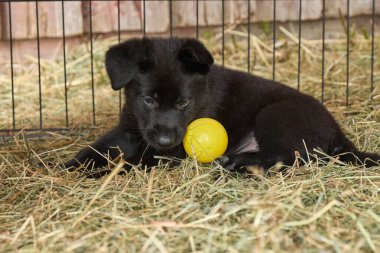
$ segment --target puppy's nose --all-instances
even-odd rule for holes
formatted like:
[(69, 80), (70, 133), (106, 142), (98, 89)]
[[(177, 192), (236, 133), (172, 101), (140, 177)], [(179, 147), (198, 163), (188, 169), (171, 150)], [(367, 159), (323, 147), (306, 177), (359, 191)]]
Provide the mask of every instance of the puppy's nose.
[(161, 135), (158, 139), (158, 142), (160, 146), (166, 147), (171, 145), (174, 144), (175, 138), (165, 135)]

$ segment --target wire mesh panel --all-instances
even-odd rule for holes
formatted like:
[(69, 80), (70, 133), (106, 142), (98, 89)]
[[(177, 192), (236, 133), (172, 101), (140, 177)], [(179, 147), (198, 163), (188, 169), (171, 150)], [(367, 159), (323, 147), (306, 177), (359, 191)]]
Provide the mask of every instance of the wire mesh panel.
[(323, 0), (322, 15), (322, 69), (321, 74), (322, 72), (321, 81), (321, 102), (324, 103), (324, 97), (325, 79), (325, 42), (326, 26), (325, 28), (326, 22), (326, 13), (325, 8), (326, 0)]
[[(7, 64), (8, 72), (4, 72), (1, 85), (5, 87), (0, 95), (7, 98), (8, 103), (1, 102), (7, 113), (0, 126), (1, 132), (11, 133), (23, 130), (42, 130), (47, 131), (68, 129), (80, 125), (87, 127), (95, 126), (107, 119), (121, 113), (123, 101), (123, 96), (121, 91), (114, 95), (116, 107), (104, 106), (104, 101), (111, 100), (105, 94), (108, 81), (103, 64), (104, 53), (112, 44), (121, 43), (124, 39), (136, 36), (189, 36), (201, 39), (215, 55), (217, 64), (242, 70), (286, 83), (303, 92), (310, 81), (318, 87), (313, 94), (324, 104), (327, 99), (336, 101), (344, 99), (344, 104), (348, 107), (354, 104), (355, 88), (363, 78), (358, 81), (354, 74), (358, 64), (351, 62), (355, 59), (355, 41), (369, 44), (369, 51), (362, 57), (362, 61), (369, 62), (368, 69), (369, 85), (365, 89), (368, 99), (373, 102), (378, 96), (376, 95), (378, 78), (376, 74), (377, 68), (378, 43), (376, 35), (376, 0), (367, 1), (370, 11), (364, 19), (368, 27), (368, 32), (364, 35), (365, 41), (358, 37), (355, 23), (350, 14), (355, 11), (356, 2), (348, 0), (344, 2), (345, 6), (339, 9), (338, 19), (344, 28), (344, 34), (334, 38), (329, 27), (331, 14), (326, 6), (333, 1), (319, 0), (320, 15), (318, 19), (307, 21), (310, 10), (310, 3), (319, 1), (287, 0), (245, 0), (233, 1), (229, 0), (157, 1), (131, 1), (127, 0), (107, 1), (64, 1), (9, 1), (2, 3), (3, 27), (3, 43), (7, 44)], [(18, 9), (23, 2), (29, 7), (33, 4), (35, 23), (27, 24), (35, 30), (35, 38), (28, 37), (29, 43), (35, 40), (35, 57), (25, 61), (15, 60), (15, 50), (20, 44), (15, 36)], [(58, 3), (59, 9), (58, 19), (62, 29), (59, 40), (62, 53), (49, 63), (45, 58), (46, 32), (48, 28), (42, 19), (40, 7), (47, 2)], [(68, 25), (73, 17), (67, 5), (73, 2), (80, 2), (83, 12), (87, 11), (87, 23), (83, 23), (83, 35), (74, 37), (67, 34)], [(34, 109), (19, 107), (29, 99), (19, 95), (21, 79), (21, 68), (34, 74), (27, 82), (35, 85), (37, 92), (29, 92), (37, 98)], [(104, 18), (104, 24), (115, 22), (115, 27), (103, 33), (97, 25), (102, 11), (115, 13)], [(313, 38), (314, 34), (308, 36), (304, 22), (308, 22), (320, 32), (319, 38)], [(344, 84), (344, 95), (327, 95), (326, 90), (332, 85), (338, 90)], [(55, 95), (60, 97), (61, 105), (52, 117), (44, 117), (56, 109), (51, 104)], [(318, 77), (313, 79), (306, 66), (313, 60)], [(50, 81), (60, 85), (51, 95), (48, 90), (51, 85)], [(136, 27), (130, 31), (125, 28), (133, 20), (137, 20)], [(345, 50), (336, 46), (345, 36)], [(288, 64), (287, 70), (292, 78), (285, 78), (284, 64)], [(341, 67), (343, 63), (345, 67), (345, 81)], [(62, 67), (53, 70), (48, 64)], [(36, 69), (28, 68), (28, 64), (35, 65)], [(81, 68), (82, 75), (73, 70)], [(76, 50), (72, 44), (82, 48)], [(338, 66), (340, 71), (332, 73)], [(191, 12), (185, 14), (186, 7)], [(86, 89), (86, 95), (80, 95)], [(310, 49), (314, 44), (316, 49)], [(284, 14), (286, 7), (288, 14)]]
[(277, 30), (276, 23), (277, 19), (276, 18), (276, 8), (277, 10), (276, 0), (273, 0), (273, 29), (272, 27), (273, 33), (273, 38), (272, 42), (273, 48), (273, 57), (272, 64), (273, 68), (272, 75), (273, 75), (272, 79), (275, 80), (276, 78), (276, 28)]
[(374, 50), (375, 32), (375, 0), (372, 0), (372, 17), (371, 24), (372, 22), (371, 29), (371, 68), (371, 100), (373, 100), (374, 92)]

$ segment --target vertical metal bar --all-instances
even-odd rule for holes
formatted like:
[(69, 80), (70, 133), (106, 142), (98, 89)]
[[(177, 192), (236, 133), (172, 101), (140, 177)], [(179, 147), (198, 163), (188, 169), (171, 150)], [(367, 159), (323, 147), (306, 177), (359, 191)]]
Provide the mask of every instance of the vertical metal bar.
[(36, 23), (37, 39), (37, 43), (38, 69), (39, 90), (39, 126), (41, 130), (43, 126), (42, 103), (42, 93), (41, 76), (40, 51), (40, 42), (39, 23), (39, 11), (38, 2), (37, 0), (35, 1), (36, 13)]
[(199, 0), (196, 0), (196, 38), (199, 39)]
[(222, 0), (222, 64), (224, 67), (224, 55), (225, 39), (225, 26), (224, 28), (225, 24), (225, 2), (226, 1)]
[(143, 0), (143, 33), (145, 37), (146, 34), (146, 0)]
[(349, 71), (350, 53), (350, 0), (347, 0), (347, 18), (346, 16), (347, 21), (346, 34), (347, 40), (346, 44), (347, 42), (346, 49), (347, 47), (346, 56), (346, 107), (348, 107), (349, 101)]
[(247, 13), (247, 27), (248, 31), (247, 48), (248, 52), (247, 53), (247, 72), (250, 73), (250, 41), (251, 31), (250, 22), (251, 24), (250, 15), (251, 11), (250, 0), (248, 0)]
[(324, 98), (325, 80), (325, 24), (326, 20), (325, 11), (325, 0), (323, 0), (322, 19), (322, 74), (321, 79), (322, 77), (321, 97), (321, 102), (324, 103)]
[(90, 47), (91, 65), (91, 78), (92, 96), (92, 105), (93, 119), (93, 123), (94, 127), (96, 125), (95, 108), (95, 94), (94, 79), (93, 52), (93, 39), (92, 20), (92, 0), (89, 1), (90, 5), (90, 13), (89, 17), (90, 21)]
[(172, 0), (169, 0), (169, 10), (170, 14), (169, 12), (170, 20), (170, 37), (172, 37), (173, 33), (173, 20), (172, 5)]
[(64, 82), (65, 106), (65, 118), (66, 126), (68, 129), (69, 124), (68, 111), (68, 99), (67, 78), (66, 59), (66, 43), (65, 24), (65, 13), (64, 2), (63, 0), (61, 1), (62, 17), (62, 31), (63, 49), (63, 55), (64, 73)]
[(276, 61), (275, 62), (276, 54), (276, 50), (275, 46), (276, 42), (276, 0), (273, 0), (273, 33), (273, 60), (272, 67), (273, 65), (272, 75), (272, 79), (275, 80), (275, 71), (276, 65), (275, 67)]
[(120, 0), (118, 0), (117, 5), (117, 17), (118, 33), (118, 41), (120, 44), (121, 40), (121, 23), (120, 18), (121, 20), (120, 7)]
[(297, 82), (297, 89), (300, 90), (300, 85), (301, 63), (301, 40), (302, 24), (301, 26), (302, 18), (302, 0), (299, 0), (299, 12), (298, 29), (298, 65)]
[(9, 1), (8, 4), (9, 25), (10, 47), (10, 51), (11, 71), (11, 83), (12, 109), (12, 127), (14, 131), (16, 129), (15, 110), (15, 105), (14, 86), (14, 77), (13, 58), (13, 43), (12, 24), (12, 18), (11, 5), (11, 1)]
[(371, 91), (370, 97), (371, 101), (373, 100), (374, 82), (374, 46), (375, 28), (375, 0), (373, 0), (372, 3), (372, 19), (371, 44), (371, 84), (370, 93)]
[[(117, 18), (118, 24), (118, 42), (120, 45), (121, 41), (121, 31), (120, 14), (120, 0), (118, 0), (117, 5), (117, 11), (118, 15), (117, 13), (118, 20)], [(121, 90), (119, 90), (119, 114), (121, 114), (122, 102), (122, 97)]]

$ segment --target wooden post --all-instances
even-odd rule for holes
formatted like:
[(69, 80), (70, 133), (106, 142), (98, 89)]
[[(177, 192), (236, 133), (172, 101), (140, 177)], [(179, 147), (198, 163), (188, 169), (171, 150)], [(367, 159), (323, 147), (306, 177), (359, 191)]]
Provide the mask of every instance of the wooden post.
[[(35, 2), (11, 2), (12, 14), (12, 23), (13, 27), (12, 31), (13, 39), (29, 39), (36, 38), (36, 19)], [(39, 21), (40, 37), (62, 37), (62, 17), (61, 2), (39, 2)], [(66, 23), (65, 28), (67, 36), (71, 36), (78, 35), (83, 33), (83, 26), (81, 5), (77, 2), (65, 2)], [(2, 23), (2, 39), (9, 39), (9, 27), (8, 4), (3, 4), (1, 9)]]

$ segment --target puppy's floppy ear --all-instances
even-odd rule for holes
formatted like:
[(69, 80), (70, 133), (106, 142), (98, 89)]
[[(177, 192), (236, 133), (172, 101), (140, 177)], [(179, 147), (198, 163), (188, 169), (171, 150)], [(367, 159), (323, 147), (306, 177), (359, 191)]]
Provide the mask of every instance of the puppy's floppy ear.
[(197, 40), (193, 39), (189, 39), (184, 42), (178, 53), (178, 59), (182, 64), (183, 68), (187, 71), (191, 73), (199, 73), (203, 75), (207, 74), (209, 71), (211, 66), (214, 62), (213, 58), (210, 53), (205, 47), (202, 43)]
[(135, 39), (129, 40), (118, 45), (112, 47), (107, 51), (105, 59), (105, 63), (107, 72), (111, 82), (111, 85), (114, 90), (118, 90), (129, 84), (135, 76), (137, 72), (143, 68), (146, 68), (149, 64), (149, 54), (150, 40), (146, 38), (141, 39)]

